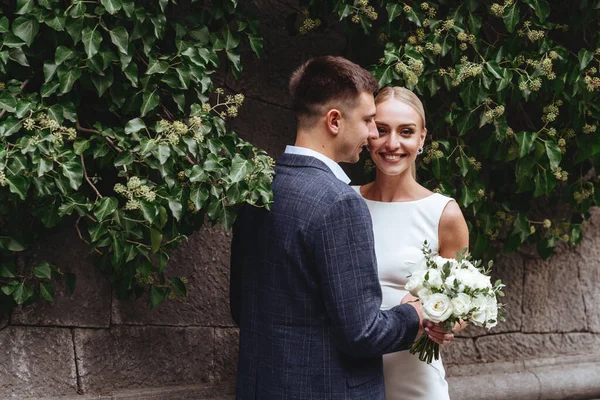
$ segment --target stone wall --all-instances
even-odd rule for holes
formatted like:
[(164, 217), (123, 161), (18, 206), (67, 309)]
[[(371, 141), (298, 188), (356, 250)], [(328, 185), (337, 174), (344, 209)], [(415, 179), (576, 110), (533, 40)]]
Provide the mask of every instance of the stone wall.
[[(169, 267), (172, 274), (187, 276), (189, 280), (189, 298), (183, 302), (168, 302), (153, 310), (148, 310), (146, 298), (134, 302), (118, 300), (75, 232), (67, 231), (42, 242), (30, 253), (28, 262), (45, 259), (78, 276), (77, 288), (73, 296), (59, 288), (55, 301), (16, 309), (8, 316), (0, 316), (0, 399), (231, 399), (236, 368), (237, 331), (228, 315), (228, 271), (230, 234), (218, 227), (204, 226), (174, 253)], [(575, 248), (564, 247), (548, 262), (517, 254), (499, 257), (494, 273), (506, 283), (509, 320), (490, 332), (469, 328), (443, 351), (453, 399), (583, 399), (600, 398), (600, 314), (596, 308), (600, 303), (600, 211), (596, 209), (583, 243)], [(246, 50), (242, 57), (245, 72), (241, 81), (224, 74), (219, 78), (222, 85), (232, 91), (245, 93), (246, 101), (232, 125), (239, 134), (276, 157), (294, 138), (294, 119), (287, 100), (287, 80), (295, 67), (312, 55), (328, 54), (352, 56), (352, 48), (341, 31), (333, 30), (308, 36), (289, 36), (282, 22), (289, 13), (298, 9), (296, 2), (283, 0), (256, 0), (255, 5), (265, 37), (264, 56), (256, 61)], [(349, 166), (350, 175), (359, 176)]]

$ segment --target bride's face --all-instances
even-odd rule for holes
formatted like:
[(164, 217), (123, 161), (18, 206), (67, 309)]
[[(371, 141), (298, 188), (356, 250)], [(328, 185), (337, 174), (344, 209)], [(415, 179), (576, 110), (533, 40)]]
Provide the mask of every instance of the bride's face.
[(379, 138), (369, 139), (369, 147), (372, 160), (380, 171), (387, 175), (398, 175), (406, 172), (410, 173), (411, 167), (417, 156), (417, 150), (423, 146), (426, 134), (426, 130), (423, 125), (423, 121), (419, 113), (411, 106), (395, 98), (391, 98), (377, 105), (375, 121), (379, 135)]

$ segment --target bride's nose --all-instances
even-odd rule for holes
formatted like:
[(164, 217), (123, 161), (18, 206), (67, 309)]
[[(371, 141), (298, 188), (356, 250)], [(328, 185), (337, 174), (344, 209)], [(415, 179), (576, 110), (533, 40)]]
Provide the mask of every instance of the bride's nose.
[(390, 133), (392, 134), (389, 134), (385, 144), (387, 149), (390, 150), (394, 150), (399, 148), (400, 144), (399, 137), (394, 133)]

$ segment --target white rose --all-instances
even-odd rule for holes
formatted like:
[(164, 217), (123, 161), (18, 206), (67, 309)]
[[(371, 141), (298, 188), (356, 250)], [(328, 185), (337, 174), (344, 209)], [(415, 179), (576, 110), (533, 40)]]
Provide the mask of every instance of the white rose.
[(488, 318), (487, 319), (488, 300), (487, 296), (479, 295), (472, 299), (472, 307), (476, 307), (476, 310), (472, 313), (471, 317), (471, 321), (477, 326), (484, 326)]
[[(454, 280), (458, 281), (458, 291), (460, 292), (464, 291), (465, 287), (473, 288), (475, 278), (473, 273), (467, 269), (457, 268), (450, 276), (454, 277)], [(452, 285), (454, 285), (454, 281), (452, 281)]]
[(412, 273), (404, 287), (404, 289), (410, 292), (414, 296), (418, 296), (417, 293), (423, 288), (424, 282), (425, 271), (417, 271)]
[(429, 287), (433, 287), (440, 288), (443, 284), (442, 275), (440, 270), (434, 269), (429, 269), (426, 274)]
[(434, 259), (433, 259), (440, 269), (447, 263), (451, 263), (450, 264), (451, 269), (456, 269), (459, 265), (458, 261), (455, 259), (441, 257), (439, 255), (434, 257)]
[(464, 293), (459, 293), (456, 297), (451, 300), (453, 310), (453, 314), (456, 318), (466, 315), (470, 311), (472, 307), (471, 303), (471, 297)]
[(439, 293), (435, 293), (430, 296), (423, 303), (423, 317), (435, 323), (439, 323), (445, 321), (451, 316), (453, 311), (450, 298), (443, 294)]
[(419, 290), (416, 296), (417, 297), (420, 299), (421, 303), (425, 302), (433, 293), (430, 289), (423, 287), (423, 288)]
[[(461, 283), (460, 279), (453, 273), (451, 273), (446, 279), (444, 283), (448, 288), (452, 288), (458, 292), (463, 292), (465, 288), (465, 285)], [(458, 283), (455, 287), (455, 282), (459, 282)]]
[[(497, 325), (498, 319), (498, 308), (496, 300), (494, 297), (488, 297), (489, 300), (486, 309), (486, 322), (485, 327), (489, 329)], [(490, 321), (494, 321), (495, 322), (490, 322)]]

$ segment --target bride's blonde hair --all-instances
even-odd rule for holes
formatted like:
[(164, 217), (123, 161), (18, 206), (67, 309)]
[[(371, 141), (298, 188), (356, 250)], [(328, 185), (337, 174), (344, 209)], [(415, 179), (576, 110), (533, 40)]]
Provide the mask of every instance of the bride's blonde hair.
[[(423, 129), (425, 129), (426, 125), (425, 111), (421, 100), (411, 91), (403, 87), (396, 86), (392, 87), (385, 87), (378, 92), (375, 98), (375, 104), (376, 106), (390, 99), (396, 99), (410, 106), (418, 112), (422, 119)], [(412, 174), (416, 179), (416, 163), (412, 165)]]

